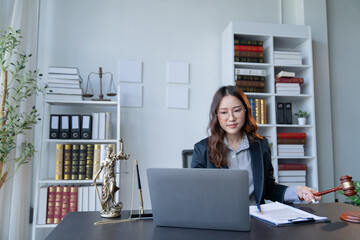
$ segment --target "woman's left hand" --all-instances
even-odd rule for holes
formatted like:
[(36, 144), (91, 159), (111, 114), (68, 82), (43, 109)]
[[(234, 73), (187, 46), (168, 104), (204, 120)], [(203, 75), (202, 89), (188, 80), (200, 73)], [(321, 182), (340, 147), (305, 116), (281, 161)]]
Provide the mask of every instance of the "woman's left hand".
[(303, 200), (307, 202), (308, 203), (313, 203), (317, 201), (321, 200), (321, 196), (314, 196), (313, 193), (317, 192), (317, 191), (308, 187), (304, 186), (297, 186), (297, 194), (300, 200)]

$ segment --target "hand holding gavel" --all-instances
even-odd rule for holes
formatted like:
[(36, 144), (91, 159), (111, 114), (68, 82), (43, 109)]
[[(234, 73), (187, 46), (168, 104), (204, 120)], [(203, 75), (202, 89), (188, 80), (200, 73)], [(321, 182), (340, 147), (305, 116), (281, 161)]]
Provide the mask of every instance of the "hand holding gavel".
[(352, 178), (351, 176), (347, 175), (340, 177), (340, 180), (342, 184), (339, 186), (335, 188), (314, 193), (312, 195), (319, 196), (332, 192), (334, 192), (339, 190), (343, 190), (345, 196), (352, 196), (356, 194), (354, 182), (351, 180)]

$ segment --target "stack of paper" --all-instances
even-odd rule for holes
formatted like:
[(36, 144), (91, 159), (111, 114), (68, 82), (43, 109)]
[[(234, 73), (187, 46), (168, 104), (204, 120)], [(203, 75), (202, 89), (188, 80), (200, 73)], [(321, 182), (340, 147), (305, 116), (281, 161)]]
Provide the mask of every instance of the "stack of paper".
[(280, 226), (287, 225), (304, 222), (304, 223), (309, 222), (307, 223), (316, 222), (327, 222), (329, 221), (327, 217), (323, 217), (317, 216), (301, 210), (278, 202), (266, 204), (261, 205), (261, 212), (258, 211), (257, 206), (250, 206), (250, 215), (255, 218), (275, 226)]

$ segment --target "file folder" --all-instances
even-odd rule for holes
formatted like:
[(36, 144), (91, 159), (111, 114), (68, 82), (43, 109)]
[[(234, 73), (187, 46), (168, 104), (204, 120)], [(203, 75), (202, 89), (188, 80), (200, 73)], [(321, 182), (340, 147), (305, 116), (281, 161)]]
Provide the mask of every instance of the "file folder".
[(284, 113), (285, 119), (285, 124), (292, 124), (292, 103), (286, 102), (284, 105), (285, 111), (285, 115)]
[(59, 137), (59, 131), (60, 121), (59, 117), (61, 116), (52, 114), (50, 116), (50, 131), (49, 138), (52, 139), (58, 139)]
[(81, 133), (81, 115), (71, 115), (71, 125), (70, 138), (73, 139), (80, 139)]
[(82, 115), (82, 121), (81, 119), (82, 124), (81, 131), (81, 138), (84, 139), (91, 139), (92, 137), (92, 116), (90, 115)]
[(70, 116), (68, 115), (60, 115), (60, 139), (69, 139), (70, 137)]

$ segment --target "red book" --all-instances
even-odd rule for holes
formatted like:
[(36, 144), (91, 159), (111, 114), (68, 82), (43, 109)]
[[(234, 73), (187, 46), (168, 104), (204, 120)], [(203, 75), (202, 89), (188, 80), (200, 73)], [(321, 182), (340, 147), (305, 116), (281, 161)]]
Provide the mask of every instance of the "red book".
[(304, 78), (292, 77), (275, 77), (275, 83), (296, 83), (303, 84), (304, 82)]
[(277, 138), (280, 139), (305, 139), (306, 137), (306, 133), (290, 133), (286, 132), (288, 133), (277, 133)]
[(62, 186), (58, 186), (56, 187), (55, 198), (54, 216), (54, 222), (52, 223), (56, 224), (60, 222), (61, 221), (61, 217), (62, 201), (62, 196), (63, 188)]
[(257, 46), (241, 45), (234, 45), (234, 50), (237, 51), (242, 51), (259, 52), (263, 52), (264, 50), (265, 49), (261, 46)]
[(54, 213), (55, 201), (55, 197), (56, 187), (54, 186), (49, 186), (48, 188), (47, 205), (46, 220), (46, 224), (53, 224), (54, 222)]
[(78, 194), (78, 187), (76, 186), (71, 186), (70, 191), (70, 206), (69, 211), (76, 212), (77, 212), (77, 208)]
[(278, 164), (278, 170), (307, 170), (307, 164)]
[(70, 186), (64, 186), (63, 188), (62, 199), (61, 216), (61, 221), (64, 218), (69, 211), (70, 209)]
[(264, 57), (264, 53), (263, 52), (259, 52), (243, 51), (235, 51), (234, 53), (235, 57), (247, 57), (258, 58), (262, 58)]

